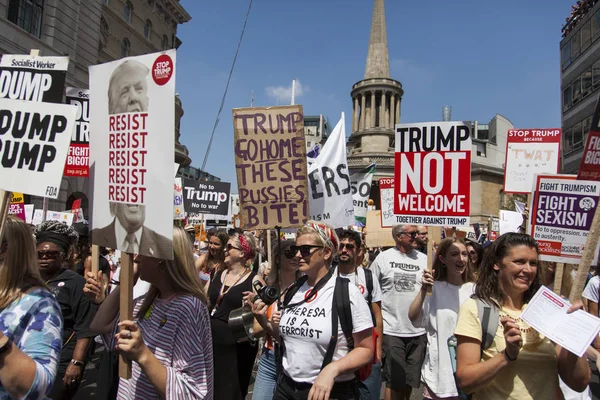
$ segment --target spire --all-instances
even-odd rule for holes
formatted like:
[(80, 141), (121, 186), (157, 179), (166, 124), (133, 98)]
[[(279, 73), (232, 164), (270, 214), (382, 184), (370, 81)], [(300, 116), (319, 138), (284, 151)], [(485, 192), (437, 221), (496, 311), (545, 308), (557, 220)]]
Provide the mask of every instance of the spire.
[(389, 69), (388, 48), (387, 41), (384, 0), (375, 0), (372, 21), (367, 59), (364, 79), (375, 78), (389, 78), (390, 74)]

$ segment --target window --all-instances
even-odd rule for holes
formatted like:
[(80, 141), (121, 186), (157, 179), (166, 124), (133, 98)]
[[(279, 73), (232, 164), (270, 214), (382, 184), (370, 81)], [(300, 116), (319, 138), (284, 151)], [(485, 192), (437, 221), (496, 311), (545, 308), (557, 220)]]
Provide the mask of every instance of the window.
[(581, 82), (582, 80), (582, 96), (585, 96), (592, 92), (592, 70), (591, 68), (587, 70), (582, 74)]
[(163, 35), (161, 46), (162, 50), (167, 50), (169, 47), (168, 41), (168, 37), (165, 35)]
[(124, 38), (121, 42), (121, 57), (127, 57), (130, 55), (130, 51), (131, 47), (129, 40), (126, 38)]
[(144, 35), (147, 40), (150, 40), (151, 33), (152, 29), (152, 24), (150, 20), (146, 20), (144, 28)]
[(599, 86), (600, 86), (600, 61), (598, 61), (593, 65), (592, 69), (593, 73), (593, 87), (596, 88)]
[(589, 117), (584, 120), (583, 121), (582, 123), (583, 139), (584, 144), (586, 140), (591, 127), (592, 117), (593, 116), (589, 116)]
[(570, 153), (572, 146), (573, 141), (572, 136), (572, 131), (573, 130), (569, 129), (564, 132), (563, 133), (563, 143), (564, 153), (566, 154)]
[(573, 104), (575, 104), (581, 100), (581, 80), (579, 76), (572, 84), (573, 98)]
[(570, 65), (571, 61), (570, 52), (571, 54), (571, 43), (569, 40), (561, 50), (561, 64), (563, 69)]
[(596, 40), (600, 35), (600, 11), (597, 11), (594, 15), (591, 20), (591, 28), (593, 40)]
[(581, 122), (576, 124), (573, 128), (573, 148), (576, 149), (582, 146), (583, 140), (582, 128), (582, 124)]
[(126, 22), (131, 23), (132, 18), (133, 8), (132, 4), (128, 1), (126, 3), (125, 1), (123, 16)]
[(33, 35), (39, 38), (41, 35), (41, 24), (44, 6), (43, 5), (43, 0), (10, 0), (8, 7), (8, 20)]
[(583, 51), (588, 48), (591, 43), (591, 25), (590, 20), (583, 25), (583, 26), (581, 30), (581, 51)]
[(581, 32), (579, 31), (574, 34), (571, 40), (571, 60), (573, 60), (580, 54), (581, 36)]
[(107, 44), (108, 40), (109, 31), (109, 27), (107, 22), (103, 16), (101, 18), (100, 24), (101, 42), (105, 45)]
[(571, 107), (573, 101), (572, 90), (572, 85), (569, 85), (563, 89), (563, 110), (565, 110)]

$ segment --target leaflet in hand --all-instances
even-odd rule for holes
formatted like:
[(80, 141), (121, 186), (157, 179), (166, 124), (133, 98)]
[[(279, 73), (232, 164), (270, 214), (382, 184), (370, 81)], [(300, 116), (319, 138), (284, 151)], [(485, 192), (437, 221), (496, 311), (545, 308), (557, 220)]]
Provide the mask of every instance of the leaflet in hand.
[(566, 314), (571, 304), (547, 288), (542, 286), (534, 296), (525, 309), (520, 317), (531, 326), (554, 342), (560, 345), (580, 357), (584, 354), (600, 330), (600, 319), (582, 310), (578, 310), (572, 313)]

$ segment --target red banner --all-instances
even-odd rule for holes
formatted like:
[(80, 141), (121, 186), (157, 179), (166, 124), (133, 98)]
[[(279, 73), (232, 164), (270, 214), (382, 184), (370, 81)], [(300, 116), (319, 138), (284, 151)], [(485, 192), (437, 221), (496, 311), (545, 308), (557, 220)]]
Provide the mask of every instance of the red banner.
[(596, 104), (596, 108), (592, 122), (592, 124), (585, 146), (578, 173), (578, 180), (600, 180), (600, 96)]

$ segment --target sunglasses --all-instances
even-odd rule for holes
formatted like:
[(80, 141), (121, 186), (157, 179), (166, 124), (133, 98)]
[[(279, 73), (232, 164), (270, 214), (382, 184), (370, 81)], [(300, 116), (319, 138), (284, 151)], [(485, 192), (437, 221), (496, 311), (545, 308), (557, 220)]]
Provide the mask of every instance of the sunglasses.
[(323, 246), (313, 245), (304, 245), (296, 246), (298, 245), (293, 245), (289, 247), (289, 251), (295, 256), (299, 250), (300, 252), (302, 257), (308, 257), (311, 253), (311, 249), (316, 248), (323, 248)]
[(56, 259), (60, 254), (60, 252), (58, 251), (37, 251), (38, 259)]
[(226, 251), (230, 251), (231, 249), (235, 249), (240, 251), (244, 251), (240, 248), (236, 247), (231, 244), (228, 243), (225, 248)]
[(409, 233), (405, 232), (401, 232), (400, 235), (405, 235), (409, 236), (414, 239), (418, 234), (417, 232), (411, 232)]
[(352, 251), (353, 250), (357, 247), (353, 244), (349, 243), (342, 243), (339, 245), (339, 249), (341, 252), (345, 248)]

